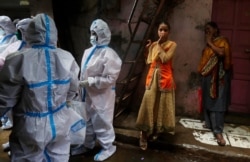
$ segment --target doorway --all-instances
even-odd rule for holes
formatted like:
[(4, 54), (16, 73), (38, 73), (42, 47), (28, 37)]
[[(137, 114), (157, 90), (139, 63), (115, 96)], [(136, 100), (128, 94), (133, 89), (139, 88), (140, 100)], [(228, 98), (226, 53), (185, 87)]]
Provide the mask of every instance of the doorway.
[(226, 36), (229, 40), (232, 47), (232, 57), (233, 69), (231, 85), (231, 104), (229, 108), (229, 112), (234, 112), (239, 113), (250, 114), (250, 0), (213, 0), (212, 21), (216, 21), (221, 31), (221, 35)]

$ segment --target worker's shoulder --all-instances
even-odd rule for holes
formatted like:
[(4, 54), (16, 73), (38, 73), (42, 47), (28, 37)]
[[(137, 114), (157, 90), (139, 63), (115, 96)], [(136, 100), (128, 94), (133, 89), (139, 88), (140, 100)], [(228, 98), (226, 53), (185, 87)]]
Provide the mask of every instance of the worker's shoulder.
[(66, 50), (59, 48), (57, 48), (56, 51), (57, 54), (60, 55), (64, 56), (67, 57), (65, 56), (72, 57), (73, 57), (73, 54), (70, 52)]

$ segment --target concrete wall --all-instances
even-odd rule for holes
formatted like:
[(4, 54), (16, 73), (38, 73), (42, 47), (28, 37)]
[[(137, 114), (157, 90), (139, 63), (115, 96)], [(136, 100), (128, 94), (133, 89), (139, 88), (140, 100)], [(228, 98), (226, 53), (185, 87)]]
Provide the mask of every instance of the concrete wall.
[(199, 77), (197, 74), (197, 69), (198, 63), (200, 59), (202, 50), (204, 46), (204, 36), (203, 27), (206, 21), (210, 20), (211, 16), (212, 8), (212, 0), (205, 0), (207, 1), (199, 0), (185, 0), (185, 2), (176, 7), (170, 19), (170, 24), (172, 25), (172, 29), (170, 38), (177, 42), (177, 49), (176, 54), (174, 58), (174, 68), (175, 80), (177, 84), (176, 97), (176, 112), (180, 114), (184, 113), (191, 116), (197, 115), (198, 106), (198, 102), (197, 89), (199, 86)]

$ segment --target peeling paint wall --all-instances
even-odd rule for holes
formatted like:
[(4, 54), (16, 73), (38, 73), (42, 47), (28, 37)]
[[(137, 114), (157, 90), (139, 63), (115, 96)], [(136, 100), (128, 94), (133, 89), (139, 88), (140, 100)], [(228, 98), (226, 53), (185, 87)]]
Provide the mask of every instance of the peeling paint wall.
[(176, 54), (174, 58), (174, 70), (175, 80), (177, 85), (176, 96), (176, 113), (179, 114), (193, 115), (198, 115), (198, 90), (200, 83), (200, 79), (197, 73), (197, 69), (198, 63), (200, 59), (202, 50), (204, 46), (204, 36), (203, 27), (206, 22), (210, 20), (211, 16), (212, 8), (212, 0), (205, 0), (207, 1), (199, 0), (185, 0), (185, 2), (176, 7), (170, 19), (170, 23), (172, 27), (170, 38), (177, 42), (177, 49)]

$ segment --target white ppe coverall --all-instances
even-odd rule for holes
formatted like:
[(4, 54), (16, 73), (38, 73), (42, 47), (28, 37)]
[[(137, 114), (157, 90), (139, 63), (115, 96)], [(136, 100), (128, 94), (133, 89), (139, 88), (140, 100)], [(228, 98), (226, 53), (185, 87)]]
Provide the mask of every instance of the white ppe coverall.
[(15, 34), (16, 30), (16, 28), (14, 24), (11, 19), (7, 16), (0, 16), (0, 27), (4, 30), (4, 34), (0, 39), (0, 53), (11, 43), (12, 43), (18, 40)]
[[(11, 19), (7, 16), (3, 16), (5, 15), (1, 16), (0, 17), (0, 27), (3, 32), (0, 39), (0, 71), (4, 65), (6, 54), (9, 50), (11, 48), (6, 49), (8, 46), (14, 42), (18, 41), (18, 40), (15, 34), (16, 30), (15, 26)], [(12, 127), (12, 116), (11, 112), (8, 112), (5, 116), (1, 118), (2, 124), (2, 129), (7, 129)]]
[(26, 18), (21, 20), (16, 24), (16, 29), (20, 31), (22, 36), (21, 40), (18, 40), (12, 43), (10, 43), (0, 55), (0, 59), (6, 60), (4, 59), (10, 54), (25, 48), (26, 46), (27, 48), (27, 44), (25, 40), (25, 36), (27, 28), (32, 19), (30, 18)]
[[(0, 55), (0, 59), (2, 59), (4, 61), (7, 56), (13, 53), (25, 48), (26, 47), (26, 43), (24, 39), (20, 40), (18, 40), (8, 45), (5, 49)], [(30, 18), (26, 18), (21, 20), (16, 24), (16, 29), (20, 31), (20, 32), (23, 36), (22, 35), (23, 39), (28, 26), (32, 19)], [(2, 125), (1, 129), (7, 129), (12, 127), (13, 126), (12, 109), (11, 109), (6, 113), (6, 117), (8, 117), (8, 121)], [(9, 149), (9, 142), (2, 144), (3, 149), (5, 150)], [(1, 65), (0, 67), (0, 69), (2, 69)], [(3, 63), (2, 65), (4, 65), (4, 62)]]
[(94, 148), (96, 140), (102, 146), (103, 150), (93, 158), (96, 161), (100, 161), (104, 160), (110, 156), (114, 153), (116, 149), (113, 145), (115, 138), (115, 134), (113, 126), (113, 118), (115, 102), (115, 89), (116, 81), (119, 75), (121, 67), (122, 62), (120, 58), (114, 50), (107, 45), (110, 43), (111, 37), (111, 33), (107, 23), (100, 19), (96, 19), (91, 25), (90, 30), (95, 32), (97, 36), (97, 40), (95, 45), (85, 50), (84, 53), (81, 64), (81, 73), (80, 80), (89, 82), (87, 87), (86, 85), (83, 95), (83, 99), (86, 103), (86, 108), (88, 115), (89, 119), (87, 122), (85, 142), (84, 146), (90, 149)]
[[(68, 162), (69, 158), (70, 140), (69, 133), (71, 127), (75, 121), (72, 115), (74, 111), (66, 107), (66, 101), (73, 99), (78, 91), (79, 85), (78, 75), (79, 73), (79, 67), (76, 62), (71, 53), (56, 47), (57, 41), (57, 30), (52, 18), (45, 14), (38, 14), (33, 18), (28, 27), (24, 38), (31, 47), (14, 54), (10, 55), (6, 58), (5, 65), (0, 73), (0, 117), (9, 109), (13, 107), (13, 127), (9, 138), (10, 144), (12, 162), (62, 162)], [(81, 121), (78, 126), (80, 130)]]

